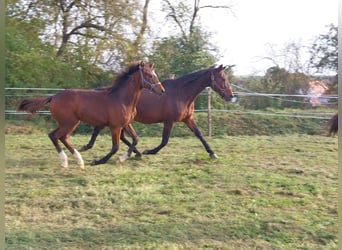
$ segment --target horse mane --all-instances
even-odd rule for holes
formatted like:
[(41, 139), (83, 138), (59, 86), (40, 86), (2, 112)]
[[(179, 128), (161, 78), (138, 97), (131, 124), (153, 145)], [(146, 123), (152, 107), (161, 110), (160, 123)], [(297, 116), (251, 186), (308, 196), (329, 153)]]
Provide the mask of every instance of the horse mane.
[(114, 78), (112, 82), (112, 86), (111, 86), (107, 88), (105, 86), (105, 89), (108, 89), (108, 90), (110, 94), (117, 91), (129, 78), (132, 74), (136, 72), (139, 68), (140, 63), (138, 62), (134, 62), (132, 63), (131, 63)]
[(189, 83), (194, 81), (198, 79), (198, 78), (206, 73), (210, 70), (214, 68), (216, 66), (212, 66), (201, 70), (195, 71), (191, 73), (181, 76), (175, 79), (185, 83)]

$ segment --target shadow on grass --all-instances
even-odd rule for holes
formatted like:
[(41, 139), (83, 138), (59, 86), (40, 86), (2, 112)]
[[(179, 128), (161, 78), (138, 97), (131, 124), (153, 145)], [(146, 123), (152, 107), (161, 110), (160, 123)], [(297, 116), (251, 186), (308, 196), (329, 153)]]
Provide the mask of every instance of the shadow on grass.
[(157, 224), (131, 224), (119, 226), (113, 226), (113, 228), (75, 228), (70, 230), (49, 232), (45, 231), (19, 231), (15, 233), (11, 232), (6, 235), (6, 242), (8, 247), (13, 246), (25, 245), (25, 247), (35, 247), (39, 246), (44, 247), (50, 247), (54, 246), (65, 247), (75, 244), (85, 249), (104, 246), (121, 247), (138, 244), (141, 246), (169, 242), (177, 243), (181, 244), (190, 241), (206, 240), (225, 241), (237, 238), (249, 238), (256, 237), (259, 232), (255, 225), (241, 226), (243, 230), (235, 225), (216, 223), (175, 223)]
[[(306, 232), (301, 228), (293, 229), (291, 225), (280, 223), (271, 226), (267, 223), (259, 220), (252, 224), (251, 221), (242, 222), (214, 222), (209, 220), (200, 222), (173, 222), (151, 223), (135, 223), (104, 228), (76, 228), (61, 230), (55, 230), (49, 231), (32, 229), (25, 231), (10, 232), (6, 234), (6, 239), (7, 249), (30, 249), (30, 247), (36, 249), (57, 249), (100, 249), (110, 247), (114, 249), (138, 246), (142, 249), (153, 246), (164, 245), (168, 243), (174, 245), (183, 246), (190, 243), (201, 248), (200, 242), (205, 242), (215, 244), (219, 242), (223, 244), (236, 241), (242, 241), (249, 245), (253, 242), (260, 240), (265, 242), (274, 249), (280, 249), (289, 242), (298, 242), (298, 238), (305, 239), (307, 246), (320, 245), (326, 245), (331, 241), (336, 240), (334, 235), (330, 235), (323, 237), (316, 237), (311, 232)], [(272, 238), (277, 239), (276, 242), (272, 242)]]

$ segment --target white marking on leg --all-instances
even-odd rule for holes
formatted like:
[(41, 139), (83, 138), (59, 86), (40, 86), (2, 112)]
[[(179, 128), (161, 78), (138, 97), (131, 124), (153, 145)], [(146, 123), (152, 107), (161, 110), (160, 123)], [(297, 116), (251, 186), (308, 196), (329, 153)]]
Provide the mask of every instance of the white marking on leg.
[(67, 156), (63, 150), (62, 151), (58, 153), (59, 159), (60, 157), (61, 167), (64, 168), (68, 168), (68, 160)]
[(73, 154), (74, 158), (78, 159), (77, 160), (77, 163), (79, 167), (79, 168), (84, 169), (84, 162), (82, 157), (80, 153), (75, 149), (74, 148), (74, 152)]
[(212, 154), (210, 157), (213, 159), (218, 159), (218, 156), (216, 154)]
[(128, 157), (129, 157), (128, 152), (127, 150), (123, 155), (119, 157), (118, 161), (121, 162), (125, 161)]

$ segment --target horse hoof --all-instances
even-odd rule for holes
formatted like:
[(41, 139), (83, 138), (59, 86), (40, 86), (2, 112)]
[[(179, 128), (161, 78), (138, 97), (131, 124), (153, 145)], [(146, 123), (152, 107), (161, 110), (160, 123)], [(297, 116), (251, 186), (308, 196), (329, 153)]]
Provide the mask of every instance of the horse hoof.
[(152, 155), (157, 154), (158, 151), (156, 152), (152, 150), (147, 150), (143, 151), (143, 154), (154, 154)]
[(78, 151), (82, 152), (86, 151), (88, 149), (86, 145), (82, 146), (82, 148)]
[(213, 159), (217, 159), (219, 157), (214, 153), (209, 156)]
[(97, 165), (97, 161), (95, 160), (93, 160), (90, 165), (92, 166)]

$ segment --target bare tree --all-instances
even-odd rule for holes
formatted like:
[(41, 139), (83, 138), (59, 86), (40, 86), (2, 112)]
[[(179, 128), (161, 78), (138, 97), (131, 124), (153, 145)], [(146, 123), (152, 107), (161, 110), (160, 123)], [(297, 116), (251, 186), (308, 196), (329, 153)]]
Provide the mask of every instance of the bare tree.
[(172, 1), (173, 3), (169, 0), (163, 0), (164, 6), (163, 10), (167, 12), (167, 17), (172, 19), (181, 32), (183, 38), (185, 38), (193, 33), (199, 16), (199, 11), (206, 9), (225, 9), (232, 10), (232, 4), (218, 5), (201, 5), (200, 0), (194, 0), (192, 6), (183, 2), (185, 1), (178, 1), (178, 3), (174, 3), (177, 1)]
[(308, 52), (308, 47), (304, 46), (299, 42), (290, 41), (290, 42), (284, 44), (284, 48), (278, 48), (272, 44), (268, 44), (267, 47), (268, 51), (266, 56), (260, 57), (259, 56), (258, 61), (265, 60), (270, 61), (274, 66), (284, 68), (287, 72), (297, 73), (299, 72), (307, 74), (308, 72), (308, 63), (305, 59), (305, 56)]

